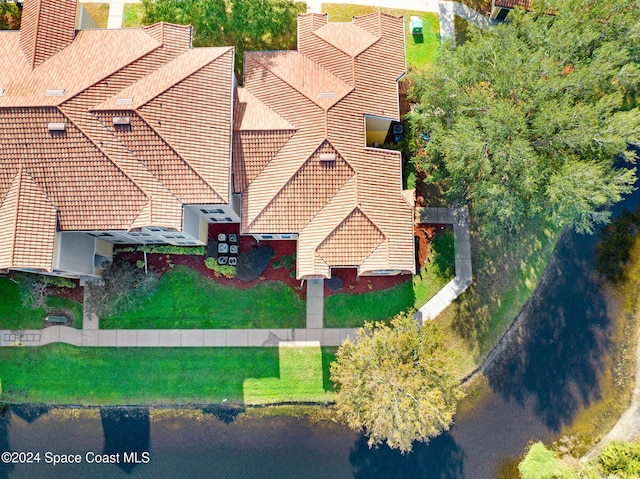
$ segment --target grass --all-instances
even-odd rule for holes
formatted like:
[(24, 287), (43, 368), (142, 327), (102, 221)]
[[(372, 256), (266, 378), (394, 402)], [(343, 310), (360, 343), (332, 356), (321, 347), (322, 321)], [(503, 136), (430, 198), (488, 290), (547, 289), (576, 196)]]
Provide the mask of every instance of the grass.
[[(351, 22), (353, 16), (363, 15), (380, 11), (394, 15), (403, 15), (405, 26), (406, 59), (409, 66), (419, 70), (429, 66), (435, 61), (440, 47), (439, 26), (439, 17), (435, 14), (409, 10), (381, 8), (369, 6), (342, 4), (321, 4), (322, 11), (328, 14), (330, 22)], [(413, 37), (409, 30), (409, 22), (412, 15), (421, 17), (423, 21), (423, 35)]]
[(109, 13), (109, 3), (84, 3), (82, 4), (87, 12), (93, 19), (95, 21), (99, 28), (107, 28)]
[[(295, 348), (285, 354), (285, 364), (281, 366), (278, 348), (82, 348), (61, 344), (56, 344), (35, 348), (0, 348), (0, 362), (2, 366), (2, 402), (98, 405), (213, 403), (223, 401), (244, 403), (255, 402), (261, 403), (282, 400), (301, 401), (317, 400), (323, 396), (317, 380), (311, 392), (298, 387), (283, 374), (307, 374), (303, 368), (314, 368), (308, 374), (315, 378), (324, 376), (324, 362), (318, 359), (317, 351), (308, 359)], [(268, 382), (262, 383), (260, 390), (252, 389), (250, 398), (246, 397), (244, 386), (247, 380), (273, 379), (270, 388)]]
[(124, 5), (123, 20), (122, 28), (137, 28), (141, 26), (144, 12), (144, 8), (142, 3), (130, 3)]
[(325, 327), (349, 328), (362, 326), (365, 321), (384, 321), (407, 309), (421, 307), (455, 276), (454, 265), (455, 256), (452, 231), (438, 233), (431, 243), (432, 250), (426, 264), (420, 272), (413, 276), (412, 280), (385, 290), (358, 294), (338, 293), (331, 295), (325, 299), (324, 310)]
[(45, 314), (44, 309), (33, 309), (29, 307), (25, 307), (22, 303), (20, 291), (20, 285), (5, 277), (0, 277), (0, 298), (3, 298), (0, 302), (0, 329), (34, 329), (42, 327)]
[(325, 389), (323, 378), (323, 353), (319, 344), (317, 346), (297, 347), (283, 346), (279, 348), (279, 378), (247, 378), (244, 382), (244, 392), (245, 402), (253, 404), (264, 403), (273, 403), (285, 401), (296, 401), (304, 397), (304, 401), (325, 402), (333, 397)]
[[(23, 305), (21, 297), (21, 288), (19, 284), (6, 277), (0, 277), (0, 309), (0, 329), (38, 329), (44, 326), (44, 318), (47, 314), (45, 308), (33, 308)], [(82, 320), (83, 314), (82, 305), (76, 301), (69, 299), (52, 296), (48, 296), (46, 301), (49, 308), (56, 309), (68, 309), (74, 314), (74, 327), (78, 329), (82, 329)]]
[(265, 281), (245, 290), (219, 284), (185, 267), (176, 267), (162, 276), (156, 289), (147, 295), (137, 298), (137, 303), (127, 310), (115, 316), (101, 318), (100, 323), (102, 329), (167, 329), (178, 328), (182, 329), (197, 328), (208, 329), (231, 328), (285, 328), (304, 327), (305, 313), (305, 304), (291, 287), (279, 282)]
[(361, 327), (365, 321), (378, 321), (387, 320), (399, 313), (412, 307), (414, 303), (414, 296), (413, 285), (411, 280), (401, 284), (385, 290), (359, 294), (339, 293), (331, 295), (325, 299), (324, 310), (324, 320), (325, 327), (333, 328), (352, 327)]
[(455, 255), (453, 233), (452, 231), (445, 231), (437, 234), (430, 244), (431, 250), (430, 254), (422, 269), (413, 277), (414, 302), (414, 306), (417, 310), (424, 305), (441, 289), (455, 277)]

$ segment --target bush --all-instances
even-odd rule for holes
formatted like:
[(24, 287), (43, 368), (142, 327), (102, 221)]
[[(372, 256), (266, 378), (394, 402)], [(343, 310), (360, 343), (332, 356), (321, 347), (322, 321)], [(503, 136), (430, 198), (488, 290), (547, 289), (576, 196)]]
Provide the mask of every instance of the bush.
[(203, 246), (186, 246), (164, 245), (141, 245), (139, 246), (118, 248), (113, 252), (145, 252), (151, 254), (160, 254), (183, 255), (205, 256), (206, 248)]
[(219, 265), (216, 259), (212, 257), (208, 257), (210, 258), (206, 258), (205, 263), (206, 267), (212, 270), (216, 273), (216, 276), (222, 276), (228, 278), (235, 278), (236, 274), (236, 267), (229, 265)]
[(325, 281), (325, 285), (329, 290), (334, 292), (337, 291), (341, 290), (343, 287), (343, 282), (342, 278), (332, 276), (331, 278)]
[(295, 265), (296, 257), (295, 253), (291, 255), (286, 255), (282, 256), (279, 260), (272, 262), (272, 268), (275, 269), (283, 268), (287, 270), (291, 269)]
[(621, 478), (636, 477), (640, 476), (640, 444), (636, 443), (629, 443), (615, 442), (606, 446), (600, 454), (599, 461), (603, 469), (603, 472), (609, 476), (614, 475)]
[(236, 277), (242, 281), (250, 281), (259, 277), (264, 271), (271, 257), (272, 251), (273, 251), (271, 247), (265, 245), (261, 245), (241, 254), (238, 257), (236, 269)]
[(85, 289), (92, 312), (100, 317), (109, 314), (115, 314), (128, 308), (135, 303), (136, 298), (143, 296), (156, 287), (158, 283), (158, 276), (152, 272), (147, 273), (131, 264), (121, 261), (110, 265), (104, 270), (101, 284), (92, 282), (87, 283)]

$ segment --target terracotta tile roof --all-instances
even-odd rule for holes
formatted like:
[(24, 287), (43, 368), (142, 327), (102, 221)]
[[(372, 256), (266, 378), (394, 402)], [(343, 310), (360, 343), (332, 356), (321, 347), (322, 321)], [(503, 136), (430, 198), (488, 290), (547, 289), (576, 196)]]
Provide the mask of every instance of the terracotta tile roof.
[(20, 167), (15, 175), (7, 193), (0, 207), (0, 222), (3, 226), (0, 236), (0, 269), (24, 267), (52, 271), (53, 249), (57, 216), (56, 209), (44, 192), (24, 167)]
[(356, 208), (345, 218), (343, 222), (328, 235), (317, 248), (317, 253), (327, 264), (339, 266), (349, 266), (360, 265), (384, 239), (384, 234), (363, 213), (360, 209)]
[[(329, 276), (331, 266), (357, 265), (361, 274), (382, 270), (414, 271), (413, 232), (413, 210), (403, 196), (400, 153), (394, 151), (366, 148), (364, 120), (365, 114), (399, 120), (398, 90), (397, 81), (405, 72), (403, 23), (401, 18), (380, 13), (354, 18), (353, 24), (328, 24), (326, 15), (309, 14), (299, 16), (299, 52), (247, 54), (245, 64), (245, 89), (297, 128), (287, 143), (266, 162), (244, 193), (242, 231), (249, 233), (298, 233), (298, 277)], [(314, 100), (314, 94), (331, 91), (334, 85), (343, 86), (327, 106)], [(335, 163), (319, 162), (319, 153), (335, 152)]]
[(251, 52), (246, 54), (247, 61), (258, 64), (288, 84), (318, 106), (326, 110), (339, 101), (352, 90), (352, 86), (345, 82), (325, 68), (296, 51), (271, 51), (267, 52)]
[(286, 120), (276, 112), (265, 104), (244, 88), (236, 88), (235, 94), (236, 94), (234, 106), (234, 130), (240, 130), (244, 131), (257, 130), (261, 131), (268, 130), (295, 130), (292, 124)]
[(379, 37), (354, 24), (327, 23), (312, 33), (352, 57), (355, 57), (373, 45), (379, 38)]
[(234, 131), (233, 140), (233, 172), (234, 192), (239, 193), (243, 192), (268, 163), (271, 159), (275, 157), (284, 144), (290, 139), (294, 132), (291, 130), (269, 130), (265, 131), (250, 130), (246, 131)]
[(531, 10), (531, 0), (495, 0), (494, 6), (499, 7), (508, 8), (512, 9), (518, 6), (526, 10)]
[[(109, 30), (79, 31), (66, 46), (55, 28), (66, 21), (50, 15), (59, 3), (55, 0), (27, 0), (22, 32), (3, 32), (0, 36), (0, 89), (6, 90), (0, 98), (0, 202), (10, 204), (8, 193), (16, 184), (16, 175), (24, 169), (33, 185), (42, 193), (56, 213), (57, 223), (41, 217), (38, 231), (51, 239), (57, 230), (123, 230), (148, 226), (182, 229), (183, 204), (228, 203), (230, 194), (233, 87), (233, 48), (191, 49), (191, 28), (163, 23), (137, 30)], [(53, 46), (35, 68), (26, 60), (23, 50), (37, 40)], [(35, 257), (7, 256), (6, 251), (0, 251), (0, 268), (32, 263), (32, 267), (42, 267), (43, 261)], [(33, 233), (19, 249), (26, 252), (36, 249), (50, 256), (53, 247)], [(113, 116), (130, 117), (130, 126), (126, 129), (113, 126)], [(135, 96), (137, 104), (116, 105), (115, 98), (122, 98), (123, 94)], [(64, 132), (49, 132), (48, 123), (64, 123)], [(37, 198), (22, 189), (19, 197), (38, 205)], [(20, 224), (16, 224), (10, 235), (20, 239)], [(17, 182), (27, 189), (29, 181)], [(41, 22), (34, 28), (30, 22)], [(32, 211), (25, 205), (24, 212)]]
[[(5, 89), (5, 95), (0, 98), (0, 107), (52, 106), (58, 105), (154, 50), (160, 48), (161, 44), (142, 30), (87, 30), (78, 32), (73, 42), (64, 49), (34, 69), (26, 62), (19, 45), (20, 32), (2, 32), (0, 39), (0, 88)], [(46, 96), (49, 89), (65, 90), (63, 96)]]
[(22, 20), (23, 25), (20, 35), (20, 43), (21, 49), (30, 67), (35, 68), (70, 44), (74, 40), (77, 7), (76, 0), (59, 0), (55, 2), (40, 0), (24, 1)]

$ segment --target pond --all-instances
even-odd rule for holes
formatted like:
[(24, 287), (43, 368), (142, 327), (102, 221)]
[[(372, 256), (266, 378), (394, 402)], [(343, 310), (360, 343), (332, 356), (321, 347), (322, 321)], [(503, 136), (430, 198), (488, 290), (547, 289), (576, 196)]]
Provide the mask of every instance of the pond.
[[(144, 408), (126, 409), (47, 410), (34, 407), (13, 407), (0, 421), (0, 450), (40, 452), (41, 462), (32, 464), (0, 464), (0, 478), (29, 478), (110, 477), (154, 478), (161, 477), (269, 479), (307, 478), (404, 479), (421, 478), (454, 479), (487, 479), (512, 476), (513, 468), (530, 440), (553, 438), (563, 425), (571, 422), (582, 405), (588, 404), (599, 396), (598, 380), (603, 366), (602, 359), (611, 347), (607, 300), (594, 277), (594, 250), (599, 236), (567, 233), (561, 239), (542, 281), (531, 300), (521, 313), (523, 327), (488, 373), (490, 393), (480, 401), (466, 399), (451, 431), (405, 456), (385, 448), (370, 450), (365, 439), (338, 425), (282, 417), (231, 420), (211, 410), (161, 414)], [(81, 464), (51, 464), (44, 461), (47, 450), (52, 454), (78, 454)], [(636, 192), (615, 208), (614, 215), (637, 206), (640, 194)], [(95, 464), (96, 458), (119, 459), (117, 464)]]

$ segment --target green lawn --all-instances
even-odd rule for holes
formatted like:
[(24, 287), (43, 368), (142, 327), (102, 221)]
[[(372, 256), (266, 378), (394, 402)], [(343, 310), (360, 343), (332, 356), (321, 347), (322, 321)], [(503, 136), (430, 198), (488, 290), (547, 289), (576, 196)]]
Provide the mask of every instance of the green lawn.
[(431, 251), (422, 269), (413, 277), (414, 300), (414, 308), (419, 309), (450, 281), (455, 277), (455, 255), (453, 233), (452, 231), (438, 232), (430, 244)]
[(414, 303), (414, 294), (412, 282), (408, 281), (386, 290), (358, 294), (340, 293), (333, 294), (325, 299), (324, 310), (324, 321), (325, 327), (333, 328), (346, 327), (361, 327), (365, 321), (377, 321), (389, 319), (400, 312), (412, 307)]
[[(279, 348), (82, 348), (61, 344), (39, 347), (0, 348), (2, 387), (1, 401), (14, 403), (37, 402), (52, 404), (81, 404), (85, 405), (214, 403), (226, 399), (230, 402), (258, 403), (282, 401), (316, 401), (328, 397), (322, 390), (331, 390), (330, 385), (317, 382), (316, 377), (326, 377), (329, 361), (325, 356), (332, 357), (333, 351), (323, 349), (320, 361), (317, 351), (310, 357), (299, 353), (296, 348), (289, 348), (284, 366), (280, 364)], [(295, 386), (294, 376), (299, 378), (301, 374), (307, 374), (315, 379), (313, 390)], [(268, 379), (273, 381), (263, 382), (259, 389), (253, 387), (250, 398), (246, 397), (244, 386), (248, 380)]]
[(156, 289), (148, 295), (140, 297), (132, 308), (117, 315), (100, 319), (100, 326), (104, 329), (152, 329), (197, 328), (208, 329), (231, 328), (285, 328), (304, 327), (305, 315), (305, 304), (292, 288), (280, 282), (266, 281), (247, 289), (240, 289), (219, 284), (185, 267), (176, 267), (163, 275)]
[[(440, 47), (439, 26), (439, 18), (436, 14), (407, 10), (381, 8), (368, 6), (345, 4), (322, 4), (322, 12), (327, 13), (330, 22), (352, 22), (352, 16), (363, 15), (380, 11), (395, 15), (403, 15), (405, 24), (406, 59), (409, 66), (419, 70), (432, 64), (437, 56)], [(421, 17), (423, 21), (423, 35), (414, 37), (409, 31), (409, 22), (412, 15)]]
[(45, 313), (43, 309), (33, 309), (23, 306), (20, 291), (20, 285), (5, 277), (0, 277), (0, 298), (3, 298), (0, 302), (0, 329), (30, 329), (42, 327), (43, 320)]
[(386, 290), (359, 294), (339, 293), (331, 295), (325, 299), (324, 309), (325, 327), (361, 327), (365, 321), (374, 321), (387, 320), (399, 313), (413, 307), (417, 309), (421, 307), (455, 276), (453, 236), (452, 231), (445, 231), (437, 234), (431, 244), (431, 251), (424, 268), (409, 281)]
[[(0, 315), (0, 329), (38, 329), (43, 327), (44, 323), (44, 319), (47, 313), (44, 308), (38, 308), (34, 309), (23, 306), (20, 292), (21, 288), (19, 284), (6, 277), (0, 277)], [(47, 299), (47, 307), (57, 309), (63, 308), (71, 310), (74, 316), (74, 326), (80, 330), (82, 327), (82, 305), (76, 301), (64, 298), (49, 296)]]
[(144, 12), (144, 9), (142, 3), (130, 3), (124, 5), (123, 20), (122, 28), (137, 28), (141, 26), (141, 23)]
[(272, 403), (286, 401), (295, 401), (303, 398), (308, 401), (324, 402), (331, 399), (331, 393), (325, 390), (323, 362), (323, 353), (321, 347), (319, 345), (304, 347), (279, 347), (279, 378), (247, 378), (244, 382), (244, 394), (245, 402), (253, 404), (262, 403)]

